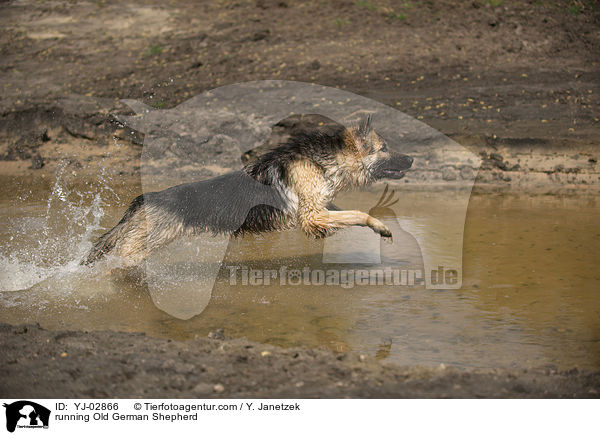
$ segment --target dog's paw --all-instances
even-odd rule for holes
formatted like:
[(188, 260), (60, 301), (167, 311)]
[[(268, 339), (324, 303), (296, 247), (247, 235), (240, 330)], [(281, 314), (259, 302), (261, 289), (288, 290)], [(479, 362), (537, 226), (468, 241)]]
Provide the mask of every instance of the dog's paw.
[(387, 239), (391, 239), (392, 237), (392, 232), (383, 224), (376, 226), (374, 229), (376, 233), (380, 234), (383, 238)]
[(390, 230), (386, 227), (380, 232), (380, 235), (385, 238), (392, 238), (392, 234)]
[(376, 233), (381, 235), (385, 239), (392, 240), (392, 233), (387, 226), (377, 219), (370, 216), (367, 221), (367, 225)]

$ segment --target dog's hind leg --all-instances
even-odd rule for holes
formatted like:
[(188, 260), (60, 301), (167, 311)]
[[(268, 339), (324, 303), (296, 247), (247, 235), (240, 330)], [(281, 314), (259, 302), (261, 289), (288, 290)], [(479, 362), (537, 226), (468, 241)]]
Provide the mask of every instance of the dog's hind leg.
[(127, 229), (123, 232), (118, 244), (115, 248), (115, 253), (124, 259), (128, 264), (137, 264), (142, 262), (150, 252), (147, 241), (148, 237), (148, 224), (146, 220), (145, 213), (138, 213), (129, 223)]
[(183, 234), (183, 226), (177, 217), (151, 204), (144, 204), (141, 197), (135, 200), (119, 223), (108, 232), (101, 237), (82, 264), (91, 264), (110, 252), (121, 257), (129, 264), (139, 264), (154, 250), (168, 243), (178, 236)]
[(81, 263), (85, 265), (91, 264), (103, 257), (107, 254), (120, 248), (131, 232), (135, 232), (136, 227), (144, 220), (139, 218), (143, 215), (143, 211), (144, 197), (141, 195), (132, 202), (122, 218), (112, 229), (100, 237), (88, 255)]
[(142, 212), (138, 214), (132, 219), (127, 232), (125, 233), (121, 243), (118, 247), (118, 254), (127, 260), (136, 263), (143, 261), (150, 253), (174, 240), (176, 238), (184, 234), (184, 227), (181, 221), (177, 216), (154, 205), (150, 204), (146, 204)]

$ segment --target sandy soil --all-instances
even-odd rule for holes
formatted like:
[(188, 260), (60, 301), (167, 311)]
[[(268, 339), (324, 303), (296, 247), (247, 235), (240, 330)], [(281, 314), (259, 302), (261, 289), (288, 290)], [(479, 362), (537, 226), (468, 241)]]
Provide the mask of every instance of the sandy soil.
[(198, 338), (192, 341), (180, 342), (150, 338), (143, 335), (112, 332), (46, 331), (35, 325), (15, 327), (0, 323), (0, 341), (4, 350), (0, 353), (0, 362), (3, 368), (0, 386), (0, 397), (91, 397), (98, 398), (119, 397), (123, 398), (154, 397), (184, 398), (189, 397), (265, 397), (340, 398), (344, 397), (383, 398), (532, 398), (600, 398), (600, 373), (581, 372), (575, 369), (565, 372), (530, 370), (477, 370), (461, 371), (441, 366), (437, 368), (383, 366), (371, 358), (359, 355), (335, 354), (329, 350), (300, 348), (284, 349), (238, 339), (226, 339), (220, 331), (211, 334), (213, 338)]
[[(552, 2), (497, 0), (404, 2), (336, 0), (332, 2), (276, 0), (198, 2), (141, 0), (128, 3), (101, 1), (71, 3), (22, 1), (0, 1), (0, 76), (3, 90), (0, 102), (0, 170), (3, 175), (52, 177), (59, 164), (67, 165), (74, 173), (93, 174), (100, 161), (128, 180), (137, 178), (143, 136), (116, 125), (113, 115), (131, 112), (120, 100), (137, 99), (156, 108), (170, 108), (203, 91), (226, 84), (259, 79), (289, 79), (339, 87), (393, 106), (431, 125), (483, 157), (484, 163), (475, 188), (529, 188), (537, 184), (547, 191), (597, 188), (600, 183), (598, 136), (599, 117), (600, 6), (597, 1), (564, 0)], [(176, 343), (129, 334), (102, 332), (48, 332), (35, 327), (1, 327), (1, 395), (7, 397), (71, 396), (75, 397), (204, 396), (409, 397), (598, 397), (599, 374), (539, 372), (461, 372), (451, 369), (385, 367), (320, 350), (274, 348), (238, 340), (199, 339), (192, 342)]]
[[(597, 73), (600, 56), (599, 7), (597, 1), (526, 2), (520, 1), (427, 2), (353, 1), (341, 0), (333, 2), (223, 1), (199, 6), (184, 0), (169, 3), (142, 1), (123, 7), (117, 2), (40, 3), (25, 1), (1, 3), (0, 73), (3, 84), (0, 117), (0, 167), (5, 174), (23, 174), (35, 167), (52, 173), (60, 159), (69, 158), (73, 164), (86, 167), (88, 162), (104, 158), (135, 175), (142, 137), (118, 128), (112, 115), (129, 111), (119, 100), (131, 97), (157, 108), (171, 108), (205, 90), (227, 84), (260, 79), (290, 79), (339, 87), (374, 99), (417, 117), (485, 158), (478, 185), (525, 188), (540, 182), (551, 191), (555, 186), (586, 187), (599, 184), (597, 137), (600, 87)], [(116, 138), (128, 146), (114, 148)]]

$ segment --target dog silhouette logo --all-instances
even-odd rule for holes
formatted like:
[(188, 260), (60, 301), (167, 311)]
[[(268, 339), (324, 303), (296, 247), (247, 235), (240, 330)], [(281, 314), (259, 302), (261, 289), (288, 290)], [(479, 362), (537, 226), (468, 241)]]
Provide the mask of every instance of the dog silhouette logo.
[(2, 404), (6, 409), (6, 427), (9, 432), (14, 432), (16, 428), (48, 428), (51, 411), (45, 407), (34, 402), (22, 400), (7, 404)]
[[(321, 253), (323, 266), (353, 264), (403, 268), (422, 272), (420, 278), (426, 289), (460, 289), (462, 285), (462, 260), (464, 228), (471, 190), (481, 163), (478, 156), (433, 128), (398, 110), (368, 98), (335, 88), (298, 82), (268, 80), (228, 85), (199, 94), (171, 109), (160, 110), (134, 100), (123, 100), (135, 113), (116, 116), (116, 120), (124, 127), (144, 134), (140, 168), (142, 189), (148, 202), (132, 204), (131, 213), (139, 218), (137, 229), (151, 227), (158, 230), (148, 237), (142, 231), (126, 232), (113, 231), (106, 234), (135, 234), (140, 236), (133, 245), (136, 251), (147, 252), (156, 240), (168, 239), (195, 219), (202, 221), (191, 230), (194, 240), (178, 238), (147, 255), (142, 265), (149, 292), (156, 306), (174, 317), (188, 319), (199, 314), (207, 307), (230, 242), (230, 233), (235, 233), (251, 211), (260, 218), (265, 209), (276, 214), (295, 202), (276, 201), (286, 189), (240, 176), (249, 159), (287, 142), (297, 132), (301, 138), (308, 133), (300, 127), (302, 116), (312, 121), (311, 131), (327, 136), (342, 128), (348, 131), (361, 126), (385, 139), (386, 150), (409, 157), (411, 165), (405, 177), (386, 178), (389, 188), (378, 182), (368, 189), (357, 189), (340, 200), (345, 210), (364, 215), (368, 212), (392, 234), (393, 244), (369, 228), (353, 225), (325, 237)], [(195, 184), (203, 181), (204, 202), (196, 201), (199, 213), (191, 212), (188, 184)], [(285, 177), (287, 171), (274, 166), (260, 174)], [(321, 162), (320, 153), (314, 151), (310, 161)], [(166, 186), (174, 187), (167, 194), (161, 193)], [(213, 218), (219, 219), (220, 225), (210, 225)], [(322, 167), (333, 173), (329, 164)], [(97, 252), (105, 252), (101, 243)]]

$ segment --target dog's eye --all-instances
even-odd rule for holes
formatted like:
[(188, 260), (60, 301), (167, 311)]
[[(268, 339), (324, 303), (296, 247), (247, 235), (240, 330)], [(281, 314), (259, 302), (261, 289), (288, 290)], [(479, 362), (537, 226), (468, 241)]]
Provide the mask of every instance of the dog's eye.
[(388, 150), (387, 144), (384, 141), (382, 145), (382, 146), (380, 150), (380, 151), (387, 152)]

